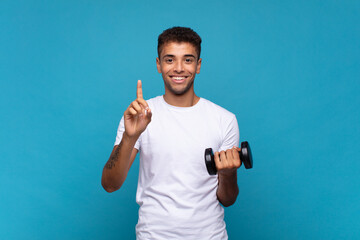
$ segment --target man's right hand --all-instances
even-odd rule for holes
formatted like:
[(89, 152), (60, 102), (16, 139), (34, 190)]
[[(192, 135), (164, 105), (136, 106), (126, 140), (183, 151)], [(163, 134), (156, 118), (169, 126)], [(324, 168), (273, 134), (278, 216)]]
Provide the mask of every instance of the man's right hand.
[(146, 129), (147, 125), (150, 123), (152, 115), (151, 109), (149, 107), (146, 101), (143, 99), (142, 86), (141, 80), (138, 80), (137, 85), (137, 96), (136, 100), (131, 103), (127, 109), (124, 114), (125, 134), (129, 137), (134, 137), (138, 138), (142, 132)]

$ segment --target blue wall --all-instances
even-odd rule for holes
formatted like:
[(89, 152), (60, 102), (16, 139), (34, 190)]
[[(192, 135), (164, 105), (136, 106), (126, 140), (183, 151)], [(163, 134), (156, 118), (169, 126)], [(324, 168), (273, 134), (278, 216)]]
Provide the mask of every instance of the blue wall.
[(135, 200), (138, 164), (136, 160), (122, 189), (112, 194), (105, 193), (100, 184), (102, 169), (112, 149), (118, 123), (128, 104), (136, 97), (136, 79), (142, 79), (145, 99), (164, 93), (162, 80), (155, 67), (157, 36), (164, 29), (175, 25), (190, 26), (203, 37), (203, 62), (201, 74), (196, 77), (196, 93), (213, 101), (235, 113), (238, 118), (241, 140), (248, 140), (251, 144), (254, 157), (254, 170), (238, 169), (240, 194), (236, 204), (226, 209), (226, 218), (230, 239), (360, 239), (360, 233), (360, 150), (360, 96), (360, 1), (191, 1), (113, 1), (5, 1), (0, 2), (0, 123), (0, 239), (133, 239), (138, 210)]

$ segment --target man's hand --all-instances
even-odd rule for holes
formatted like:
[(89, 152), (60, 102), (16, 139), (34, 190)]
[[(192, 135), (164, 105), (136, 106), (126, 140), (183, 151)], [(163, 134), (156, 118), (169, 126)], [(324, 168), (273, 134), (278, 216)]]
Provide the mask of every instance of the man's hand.
[(216, 167), (218, 171), (218, 184), (217, 197), (221, 204), (226, 207), (230, 206), (235, 203), (239, 190), (237, 183), (237, 170), (241, 165), (242, 163), (240, 159), (239, 154), (240, 148), (236, 147), (232, 147), (234, 148), (219, 152), (215, 152), (214, 157)]
[(149, 107), (146, 101), (143, 99), (142, 86), (141, 80), (138, 80), (137, 87), (137, 96), (136, 100), (131, 103), (127, 109), (124, 114), (125, 134), (129, 137), (139, 137), (141, 133), (145, 130), (148, 124), (150, 123), (152, 115), (151, 109)]
[(137, 84), (137, 99), (131, 103), (124, 113), (125, 132), (123, 133), (123, 137), (119, 145), (115, 145), (108, 161), (103, 168), (102, 180), (101, 181), (102, 185), (106, 191), (111, 192), (118, 190), (121, 187), (125, 180), (128, 172), (135, 158), (138, 151), (134, 146), (140, 134), (144, 131), (151, 120), (152, 113), (147, 103), (143, 98), (141, 82), (140, 79)]
[(241, 149), (237, 147), (232, 147), (234, 148), (228, 149), (229, 150), (219, 152), (215, 152), (214, 157), (216, 167), (219, 175), (228, 176), (234, 175), (234, 174), (239, 167), (240, 167), (242, 163), (239, 156), (239, 152)]

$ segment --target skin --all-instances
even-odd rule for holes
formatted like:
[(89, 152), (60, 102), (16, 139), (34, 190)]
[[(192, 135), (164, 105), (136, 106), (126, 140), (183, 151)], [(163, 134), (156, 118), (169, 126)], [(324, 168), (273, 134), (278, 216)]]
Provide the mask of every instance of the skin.
[(141, 133), (144, 131), (151, 120), (152, 114), (151, 110), (146, 102), (143, 98), (141, 81), (139, 80), (137, 84), (137, 97), (129, 106), (124, 113), (124, 117), (125, 131), (122, 140), (119, 145), (115, 145), (109, 159), (103, 169), (102, 178), (101, 182), (104, 189), (108, 192), (113, 192), (120, 189), (135, 158), (138, 151), (134, 146)]
[[(194, 93), (194, 81), (196, 74), (200, 73), (202, 59), (198, 56), (195, 48), (192, 44), (185, 42), (169, 42), (164, 45), (159, 56), (156, 60), (157, 71), (162, 74), (165, 89), (164, 100), (171, 105), (181, 107), (189, 107), (194, 105), (201, 99)], [(102, 177), (102, 185), (106, 191), (111, 192), (118, 190), (122, 185), (126, 178), (128, 172), (138, 152), (134, 147), (137, 140), (150, 122), (152, 114), (151, 110), (146, 102), (143, 98), (142, 85), (139, 79), (137, 86), (137, 97), (129, 106), (124, 113), (125, 130), (122, 140), (119, 145), (114, 147), (109, 159), (104, 167)], [(237, 170), (241, 165), (238, 152), (240, 150), (237, 146), (228, 150), (214, 153), (215, 162), (218, 172), (218, 180), (217, 198), (223, 206), (229, 206), (235, 203), (239, 191), (237, 183)]]
[[(161, 73), (164, 81), (165, 91), (164, 97), (165, 101), (171, 105), (182, 107), (189, 107), (195, 105), (201, 99), (195, 95), (193, 82), (194, 83), (195, 75), (200, 73), (202, 59), (198, 57), (194, 46), (189, 43), (183, 43), (171, 42), (164, 45), (159, 56), (156, 60), (157, 69), (159, 73)], [(182, 80), (175, 80), (176, 77), (185, 78)]]
[(214, 153), (214, 158), (216, 167), (218, 171), (218, 182), (217, 197), (221, 204), (226, 207), (230, 206), (235, 203), (237, 197), (239, 192), (237, 181), (237, 169), (240, 167), (242, 163), (239, 157), (239, 152), (241, 149), (235, 146), (233, 148), (228, 150)]

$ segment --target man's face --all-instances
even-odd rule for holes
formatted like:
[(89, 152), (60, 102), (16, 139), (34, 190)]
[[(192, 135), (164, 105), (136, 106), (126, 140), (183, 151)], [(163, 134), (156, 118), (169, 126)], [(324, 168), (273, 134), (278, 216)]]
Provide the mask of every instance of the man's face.
[(191, 90), (193, 91), (193, 84), (195, 75), (200, 73), (201, 59), (198, 59), (198, 56), (196, 52), (196, 48), (190, 43), (184, 42), (168, 42), (170, 43), (165, 43), (160, 53), (160, 57), (156, 59), (157, 67), (158, 72), (161, 73), (164, 81), (165, 87), (166, 92), (176, 95), (182, 95)]

